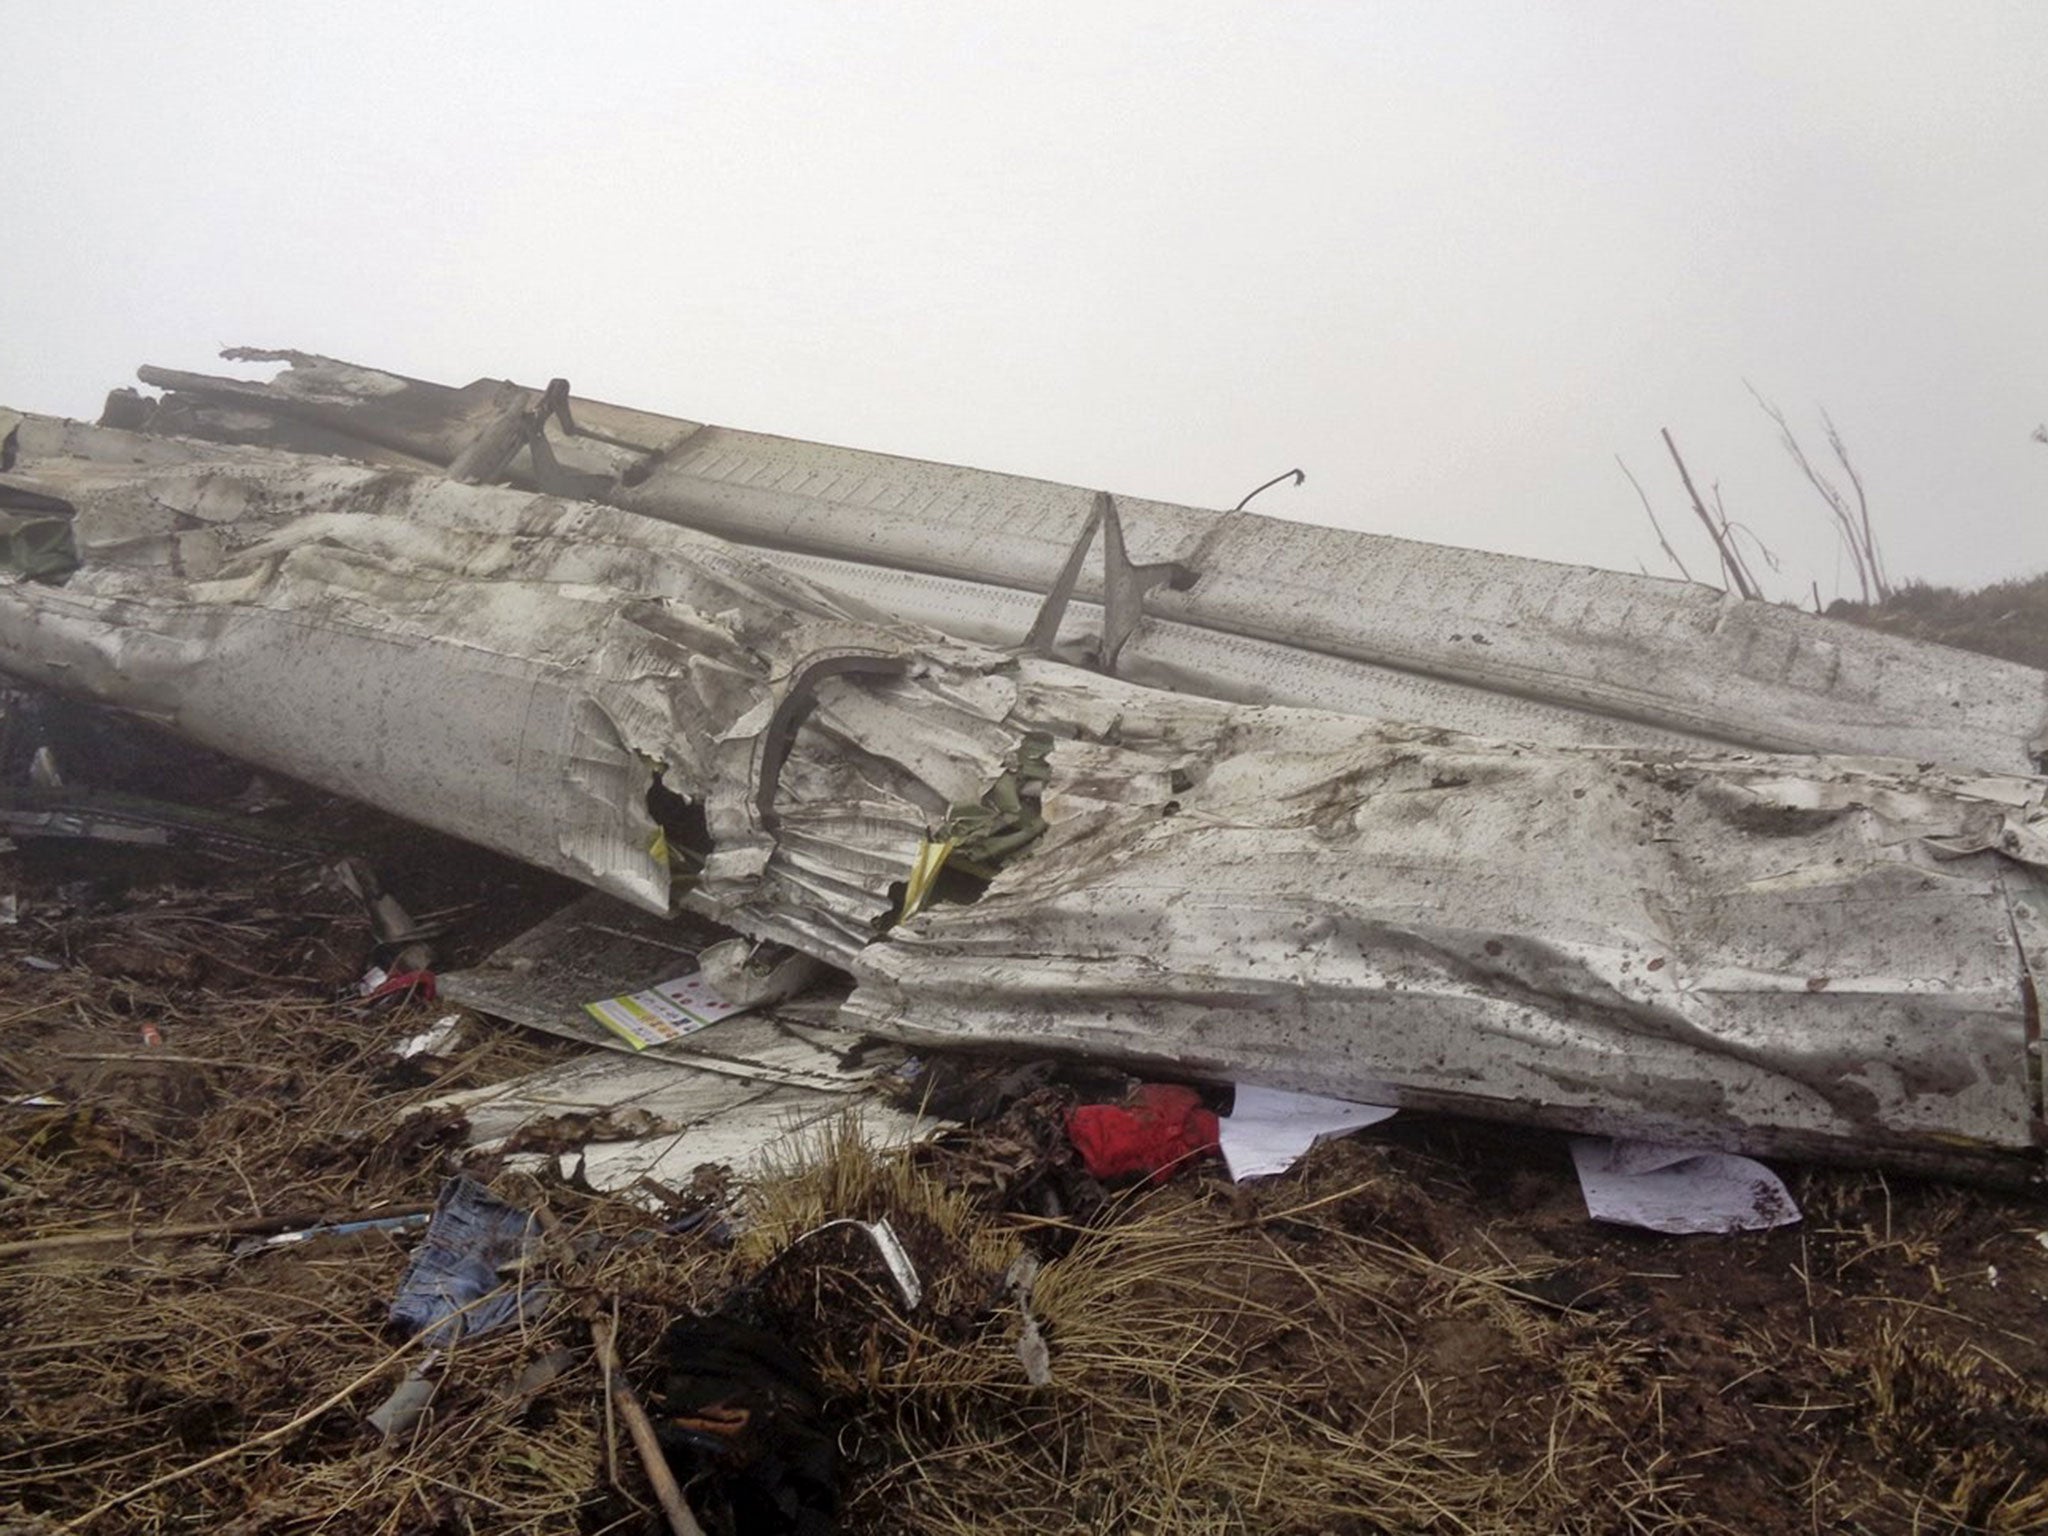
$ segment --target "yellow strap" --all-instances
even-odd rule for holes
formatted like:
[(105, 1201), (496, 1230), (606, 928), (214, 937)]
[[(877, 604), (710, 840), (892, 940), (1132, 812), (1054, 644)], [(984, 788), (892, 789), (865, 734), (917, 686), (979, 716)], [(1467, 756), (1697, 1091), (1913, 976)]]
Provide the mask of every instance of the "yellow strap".
[(928, 837), (922, 839), (907, 880), (901, 916), (904, 921), (916, 915), (926, 903), (941, 871), (958, 842), (954, 838), (936, 842)]

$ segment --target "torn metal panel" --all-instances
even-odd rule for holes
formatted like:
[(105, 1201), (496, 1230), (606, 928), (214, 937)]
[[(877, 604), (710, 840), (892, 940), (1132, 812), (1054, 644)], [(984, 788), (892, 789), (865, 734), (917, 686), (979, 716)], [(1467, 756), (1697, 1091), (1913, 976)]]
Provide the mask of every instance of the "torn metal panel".
[(589, 1187), (604, 1191), (626, 1191), (645, 1179), (673, 1189), (687, 1189), (696, 1170), (707, 1165), (728, 1167), (740, 1179), (801, 1161), (800, 1153), (851, 1127), (876, 1147), (903, 1147), (934, 1133), (944, 1122), (903, 1111), (877, 1097), (740, 1077), (671, 1058), (601, 1052), (502, 1084), (448, 1096), (435, 1104), (461, 1110), (469, 1122), (471, 1144), (482, 1151), (498, 1150), (518, 1134), (561, 1117), (639, 1113), (663, 1126), (656, 1134), (585, 1143), (572, 1156)]
[[(1192, 579), (1147, 594), (1142, 626), (1107, 615), (1133, 676), (1207, 691), (1208, 662), (1189, 656), (1250, 640), (1276, 649), (1237, 664), (1273, 672), (1272, 692), (1248, 694), (1244, 677), (1218, 680), (1225, 696), (1393, 715), (1555, 743), (1616, 739), (1589, 721), (1764, 749), (1884, 754), (1999, 771), (2028, 771), (2048, 744), (2048, 676), (2031, 668), (1896, 638), (1693, 585), (1119, 496), (1132, 561), (1184, 571)], [(1021, 643), (1040, 596), (1056, 590), (1080, 535), (1101, 517), (1093, 490), (747, 432), (573, 399), (576, 420), (605, 437), (550, 436), (555, 453), (575, 472), (617, 475), (608, 501), (757, 547), (916, 578), (869, 577), (891, 591), (898, 616), (946, 626), (924, 603), (947, 598), (924, 579), (1028, 593), (1026, 620), (1004, 642)], [(319, 396), (325, 425), (346, 432), (351, 411), (363, 412), (365, 441), (402, 441), (445, 464), (489, 427), (487, 403), (508, 387), (486, 380), (460, 391), (281, 352), (291, 366), (269, 385), (145, 369), (145, 379), (175, 388), (172, 400), (260, 408), (268, 390), (286, 419), (303, 418), (305, 394)], [(1301, 686), (1338, 682), (1309, 664), (1298, 681), (1291, 658), (1343, 661), (1361, 691), (1351, 705), (1302, 695)], [(1385, 706), (1419, 689), (1478, 716)], [(1074, 596), (1101, 601), (1104, 588), (1094, 568), (1071, 573)]]
[[(742, 1179), (783, 1163), (821, 1135), (854, 1125), (877, 1146), (907, 1146), (942, 1123), (903, 1112), (874, 1094), (875, 1079), (904, 1061), (903, 1051), (784, 1013), (733, 1016), (674, 1043), (635, 1051), (591, 1021), (582, 1004), (608, 994), (633, 991), (692, 968), (700, 951), (725, 941), (724, 932), (691, 915), (661, 919), (593, 891), (501, 947), (479, 966), (439, 977), (442, 996), (499, 1017), (598, 1048), (578, 1059), (503, 1083), (447, 1096), (436, 1104), (463, 1111), (472, 1147), (499, 1150), (519, 1135), (565, 1116), (596, 1117), (616, 1124), (642, 1118), (662, 1127), (652, 1134), (588, 1140), (573, 1155), (576, 1169), (592, 1189), (626, 1192), (645, 1180), (680, 1190), (706, 1164), (727, 1167)], [(844, 991), (840, 987), (818, 1009), (828, 1016)]]
[[(1118, 653), (1118, 675), (1149, 686), (1235, 702), (1284, 705), (1398, 720), (1419, 720), (1466, 732), (1542, 743), (1696, 747), (1712, 745), (1706, 737), (1168, 619), (1148, 613)], [(1009, 647), (1026, 634), (1042, 607), (1042, 600), (1025, 590), (771, 549), (759, 549), (760, 557), (894, 616), (981, 644)], [(1068, 603), (1053, 644), (1056, 655), (1087, 646), (1107, 628), (1102, 605), (1077, 598)]]
[[(704, 812), (712, 841), (690, 899), (717, 916), (758, 904), (762, 932), (842, 962), (888, 913), (891, 868), (915, 849), (925, 810), (978, 790), (1008, 748), (1002, 656), (882, 622), (868, 610), (746, 558), (719, 541), (613, 509), (262, 450), (213, 447), (136, 469), (127, 434), (35, 422), (24, 426), (37, 480), (71, 505), (84, 567), (62, 585), (17, 582), (0, 608), (0, 658), (29, 677), (157, 716), (218, 750), (411, 814), (474, 842), (548, 866), (659, 913), (670, 909), (667, 856), (645, 804), (657, 771)], [(760, 755), (785, 704), (815, 738), (836, 728), (841, 711), (919, 722), (931, 745), (906, 733), (865, 761), (814, 751), (772, 776)], [(836, 660), (916, 654), (900, 703), (879, 702), (832, 669)], [(218, 558), (196, 574), (163, 552), (193, 522), (215, 539)], [(811, 844), (843, 845), (853, 826), (859, 857), (826, 866)], [(779, 792), (779, 828), (766, 826), (758, 808), (764, 783)], [(833, 899), (776, 898), (782, 884)]]
[[(539, 408), (548, 392), (485, 378), (460, 387), (435, 384), (292, 349), (230, 348), (221, 355), (234, 363), (284, 363), (273, 379), (261, 382), (145, 365), (138, 373), (142, 383), (167, 391), (164, 400), (143, 407), (139, 426), (156, 435), (187, 436), (361, 459), (411, 469), (453, 470), (484, 455), (489, 439), (502, 432), (507, 408)], [(563, 399), (569, 431), (552, 443), (559, 463), (574, 473), (616, 478), (691, 435), (700, 425), (597, 402)], [(498, 461), (494, 469), (533, 489), (531, 455), (516, 451)], [(104, 423), (129, 426), (137, 408), (125, 400)]]
[(689, 1065), (734, 1078), (783, 1083), (841, 1095), (862, 1090), (877, 1072), (902, 1060), (900, 1050), (855, 1052), (860, 1041), (827, 1023), (844, 991), (843, 985), (807, 1011), (793, 1007), (725, 1019), (683, 1039), (637, 1051), (592, 1020), (583, 1004), (611, 995), (634, 992), (695, 968), (699, 952), (728, 938), (727, 932), (693, 916), (657, 917), (593, 891), (498, 949), (477, 967), (438, 975), (439, 995), (450, 1001), (585, 1045), (669, 1065)]
[[(1828, 623), (1777, 605), (1741, 602), (1697, 586), (1128, 498), (1118, 498), (1135, 560), (1182, 565), (1198, 574), (1186, 591), (1156, 590), (1146, 608), (1166, 620), (1727, 743), (1774, 749), (1890, 754), (2006, 771), (2030, 769), (2029, 747), (2048, 726), (2048, 679), (2033, 669)], [(961, 579), (1049, 592), (1090, 508), (1091, 494), (1069, 487), (705, 427), (616, 501), (736, 539)], [(1081, 594), (1101, 596), (1084, 575)]]
[(2012, 855), (1950, 853), (1957, 829), (2043, 824), (2043, 780), (1969, 780), (1890, 763), (1546, 751), (1274, 710), (1185, 725), (1177, 743), (1203, 766), (1168, 814), (1095, 810), (1003, 873), (972, 906), (933, 906), (861, 954), (846, 1015), (856, 1026), (914, 1040), (1025, 1042), (1367, 1101), (1475, 1111), (1483, 1099), (1553, 1125), (1756, 1150), (1814, 1152), (1829, 1145), (1906, 1158), (1914, 1147), (2036, 1147), (2042, 1138), (2039, 1027), (2022, 975), (2034, 957), (2014, 927), (2048, 908), (2043, 870)]
[[(188, 444), (154, 464), (120, 432), (72, 434), (28, 420), (13, 481), (72, 505), (83, 565), (63, 583), (0, 584), (0, 666), (157, 715), (198, 740), (569, 874), (659, 915), (680, 904), (752, 937), (777, 939), (855, 975), (845, 1022), (902, 1039), (1067, 1051), (1370, 1102), (1431, 1107), (1733, 1150), (1794, 1151), (1978, 1169), (2041, 1147), (2040, 1025), (2028, 972), (2048, 894), (2031, 857), (2043, 832), (2043, 779), (1939, 772), (1909, 763), (1520, 745), (1327, 713), (1165, 693), (1044, 658), (1010, 656), (892, 620), (713, 538), (619, 509), (261, 450)], [(896, 921), (919, 851), (1023, 768), (1030, 753), (1039, 825), (987, 882)], [(192, 518), (205, 507), (221, 558), (201, 576), (167, 563), (132, 528), (138, 509)], [(655, 771), (698, 820), (658, 829), (647, 807)]]

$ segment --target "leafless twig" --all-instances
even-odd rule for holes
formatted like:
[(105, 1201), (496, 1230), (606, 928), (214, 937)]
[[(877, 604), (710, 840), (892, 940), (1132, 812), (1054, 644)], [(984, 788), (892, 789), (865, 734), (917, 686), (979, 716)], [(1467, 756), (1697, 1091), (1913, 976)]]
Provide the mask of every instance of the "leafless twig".
[[(704, 1532), (681, 1493), (645, 1409), (621, 1369), (616, 1349), (614, 1325), (601, 1310), (595, 1297), (585, 1293), (575, 1306), (589, 1331), (608, 1391), (608, 1399), (623, 1420), (673, 1536), (704, 1536)], [(564, 1269), (573, 1274), (581, 1272), (563, 1224), (546, 1205), (536, 1207), (536, 1214)]]
[(1719, 554), (1724, 575), (1740, 596), (1750, 600), (1760, 600), (1762, 595), (1725, 522), (1718, 525), (1701, 498), (1671, 434), (1667, 427), (1660, 432), (1673, 459), (1696, 514), (1712, 539)]
[(1693, 580), (1688, 569), (1666, 538), (1646, 492), (1621, 457), (1617, 453), (1616, 462), (1635, 490), (1652, 525), (1663, 551), (1687, 581)]
[(1782, 445), (1804, 476), (1826, 502), (1840, 538), (1851, 559), (1865, 604), (1888, 599), (1893, 592), (1872, 527), (1865, 489), (1836, 426), (1824, 410), (1822, 416), (1828, 443), (1854, 494), (1853, 504), (1850, 495), (1810, 460), (1782, 410), (1756, 390), (1755, 385), (1745, 385), (1761, 408), (1779, 429)]

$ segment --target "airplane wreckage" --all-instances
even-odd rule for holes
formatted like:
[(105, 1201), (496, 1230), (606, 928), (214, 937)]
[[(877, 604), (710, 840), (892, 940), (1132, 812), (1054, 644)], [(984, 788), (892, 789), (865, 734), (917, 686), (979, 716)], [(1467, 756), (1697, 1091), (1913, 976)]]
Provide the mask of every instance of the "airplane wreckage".
[(916, 1044), (1082, 1054), (1156, 1071), (1736, 1151), (1871, 1161), (1986, 1177), (2034, 1176), (2048, 1143), (2039, 996), (2048, 959), (2048, 674), (1688, 585), (1174, 505), (720, 428), (490, 380), (452, 389), (295, 352), (228, 354), (287, 365), (267, 383), (144, 368), (162, 399), (116, 390), (99, 425), (0, 411), (0, 669), (154, 719), (200, 743), (550, 869), (658, 915), (685, 910), (845, 972), (844, 1028)]

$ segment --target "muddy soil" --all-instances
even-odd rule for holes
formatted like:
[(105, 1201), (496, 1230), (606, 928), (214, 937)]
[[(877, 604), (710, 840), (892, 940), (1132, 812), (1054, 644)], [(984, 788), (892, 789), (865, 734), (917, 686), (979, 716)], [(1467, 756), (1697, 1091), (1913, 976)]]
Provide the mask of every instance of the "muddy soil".
[[(1212, 1164), (1158, 1186), (1101, 1187), (1077, 1173), (1059, 1130), (1063, 1108), (1105, 1087), (1098, 1075), (1020, 1073), (1022, 1100), (894, 1166), (845, 1163), (766, 1192), (751, 1232), (668, 1234), (650, 1214), (559, 1186), (537, 1192), (602, 1240), (591, 1259), (633, 1372), (656, 1390), (661, 1336), (677, 1315), (734, 1308), (800, 1345), (828, 1389), (849, 1531), (2048, 1531), (2048, 1211), (2039, 1197), (1845, 1169), (1783, 1168), (1806, 1219), (1767, 1233), (1673, 1239), (1588, 1221), (1563, 1137), (1411, 1115), (1319, 1148), (1289, 1174), (1236, 1187)], [(62, 713), (37, 723), (60, 761), (98, 786), (260, 819), (275, 846), (27, 840), (0, 858), (0, 1090), (0, 1242), (115, 1227), (131, 1235), (104, 1247), (41, 1247), (0, 1260), (0, 1509), (106, 1531), (652, 1530), (651, 1505), (608, 1433), (596, 1371), (568, 1312), (451, 1370), (441, 1416), (404, 1446), (380, 1447), (361, 1419), (396, 1377), (375, 1370), (396, 1346), (383, 1317), (412, 1239), (387, 1232), (236, 1256), (250, 1217), (420, 1211), (462, 1155), (459, 1121), (418, 1111), (439, 1092), (532, 1071), (570, 1048), (488, 1023), (452, 1058), (400, 1062), (391, 1047), (445, 1011), (416, 1000), (373, 1009), (353, 985), (380, 948), (360, 903), (325, 874), (337, 849), (366, 858), (414, 915), (431, 921), (441, 963), (468, 964), (576, 892), (567, 884), (306, 787), (266, 780), (121, 721)], [(776, 1259), (780, 1238), (826, 1209), (895, 1221), (925, 1274), (930, 1301), (904, 1318), (857, 1244), (825, 1242), (800, 1265)], [(1036, 1299), (1054, 1381), (1031, 1387), (1014, 1353), (1022, 1314), (1002, 1275), (1027, 1248), (1044, 1264)], [(563, 1345), (579, 1351), (569, 1372), (515, 1403), (504, 1383)], [(210, 1222), (219, 1232), (164, 1242), (132, 1233)]]

